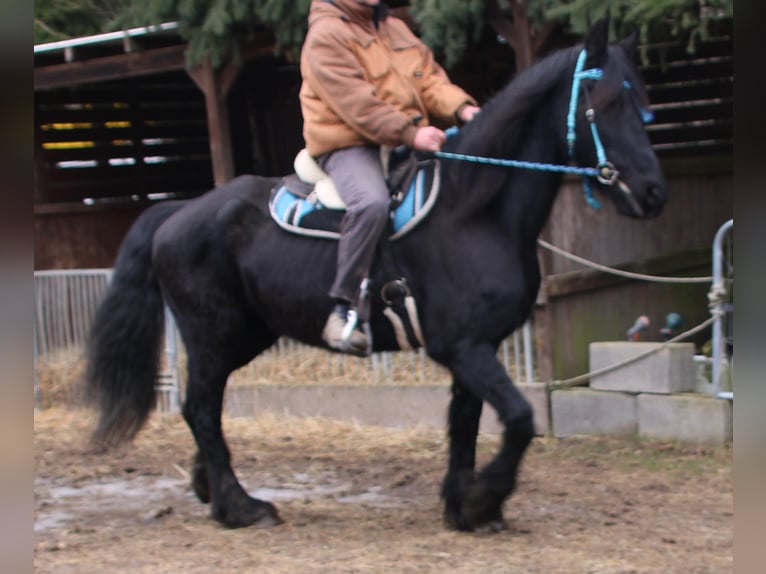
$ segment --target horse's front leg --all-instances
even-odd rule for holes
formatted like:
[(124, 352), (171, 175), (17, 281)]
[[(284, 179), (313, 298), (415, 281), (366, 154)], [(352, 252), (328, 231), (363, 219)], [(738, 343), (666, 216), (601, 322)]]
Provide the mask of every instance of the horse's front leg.
[(199, 450), (195, 457), (192, 480), (193, 489), (202, 502), (210, 502), (212, 517), (227, 527), (236, 528), (248, 526), (269, 527), (283, 523), (272, 503), (252, 498), (241, 486), (234, 473), (230, 463), (230, 453), (222, 432), (221, 420), (223, 393), (226, 377), (205, 378), (201, 376), (190, 360), (189, 379), (183, 414), (193, 434)]
[[(452, 473), (452, 457), (445, 487), (450, 486), (449, 492), (445, 492), (445, 515), (449, 525), (461, 530), (476, 531), (496, 531), (505, 527), (502, 512), (503, 503), (515, 489), (518, 470), (524, 453), (534, 435), (533, 412), (529, 403), (514, 385), (496, 356), (496, 352), (490, 344), (463, 349), (453, 357), (449, 365), (455, 381), (459, 381), (464, 389), (475, 397), (472, 401), (486, 401), (496, 410), (500, 422), (504, 425), (503, 442), (497, 455), (477, 474), (468, 473), (468, 464), (464, 461), (457, 473)], [(461, 406), (460, 412), (472, 412), (471, 416), (452, 418), (452, 405), (450, 425), (466, 425), (463, 429), (450, 429), (450, 437), (463, 437), (464, 442), (472, 434), (474, 443), (478, 425), (477, 407)], [(462, 446), (463, 456), (470, 460), (473, 456)], [(450, 450), (458, 450), (457, 445)]]
[(476, 441), (483, 404), (482, 400), (467, 390), (458, 380), (453, 380), (452, 389), (452, 397), (449, 408), (449, 456), (448, 471), (443, 481), (442, 494), (444, 501), (444, 523), (451, 528), (462, 530), (468, 529), (468, 525), (464, 524), (462, 515), (463, 493), (475, 480)]

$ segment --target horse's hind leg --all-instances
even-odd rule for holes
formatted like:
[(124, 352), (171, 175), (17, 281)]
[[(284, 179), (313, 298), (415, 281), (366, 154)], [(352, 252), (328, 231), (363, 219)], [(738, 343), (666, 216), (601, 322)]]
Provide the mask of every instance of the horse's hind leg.
[(250, 497), (241, 486), (232, 469), (230, 452), (224, 437), (221, 420), (225, 385), (231, 372), (246, 363), (276, 340), (276, 336), (263, 326), (259, 331), (248, 325), (240, 310), (231, 309), (231, 313), (226, 312), (226, 306), (218, 306), (215, 318), (215, 328), (200, 323), (205, 314), (196, 313), (191, 316), (177, 313), (176, 318), (185, 341), (188, 357), (188, 379), (183, 414), (198, 446), (193, 468), (192, 486), (199, 499), (211, 503), (211, 516), (226, 526), (234, 528), (248, 526), (267, 527), (282, 523), (273, 504)]
[[(505, 428), (501, 447), (494, 459), (475, 475), (461, 472), (469, 467), (465, 461), (455, 476), (448, 474), (445, 483), (445, 516), (450, 526), (463, 530), (479, 531), (495, 531), (503, 528), (502, 507), (505, 500), (515, 489), (518, 470), (524, 453), (534, 435), (533, 413), (529, 403), (512, 383), (505, 370), (496, 357), (495, 351), (489, 344), (464, 349), (450, 361), (449, 366), (455, 380), (460, 382), (466, 390), (480, 400), (486, 400), (495, 410)], [(475, 415), (476, 407), (467, 405), (453, 409), (465, 412), (471, 409), (472, 415), (463, 419), (451, 418), (451, 425), (465, 425), (464, 429), (451, 430), (451, 437), (475, 437), (477, 421)], [(458, 451), (460, 446), (453, 446), (452, 450)], [(464, 445), (461, 452), (469, 453)]]
[[(247, 494), (238, 481), (232, 469), (230, 452), (223, 435), (221, 420), (224, 388), (229, 372), (214, 372), (208, 364), (203, 366), (190, 355), (187, 395), (183, 410), (184, 416), (193, 434), (199, 450), (195, 458), (192, 483), (195, 492), (202, 501), (211, 502), (211, 516), (226, 526), (233, 528), (248, 526), (265, 527), (273, 526), (282, 522), (274, 506), (270, 503), (253, 498)], [(213, 358), (206, 356), (206, 362)]]

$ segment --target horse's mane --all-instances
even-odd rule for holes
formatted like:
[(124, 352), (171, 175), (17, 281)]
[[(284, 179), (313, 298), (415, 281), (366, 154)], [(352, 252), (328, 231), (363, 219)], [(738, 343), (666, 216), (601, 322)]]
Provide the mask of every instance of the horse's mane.
[(580, 48), (571, 48), (555, 52), (515, 76), (496, 94), (482, 106), (482, 111), (474, 120), (463, 127), (460, 132), (460, 137), (448, 142), (445, 151), (452, 151), (455, 146), (460, 145), (465, 149), (470, 149), (472, 153), (490, 153), (495, 148), (494, 141), (502, 142), (504, 150), (515, 150), (524, 136), (523, 124), (528, 120), (530, 113), (556, 84), (566, 81), (573, 69), (576, 56)]
[[(503, 152), (506, 157), (512, 157), (525, 137), (529, 137), (524, 128), (526, 122), (531, 118), (533, 110), (542, 103), (553, 88), (558, 85), (570, 86), (575, 61), (583, 46), (576, 46), (560, 50), (546, 57), (515, 76), (482, 107), (482, 112), (460, 131), (460, 137), (454, 138), (445, 145), (444, 151), (453, 151), (459, 146), (468, 153), (480, 155)], [(603, 77), (595, 85), (590, 93), (591, 103), (597, 110), (615, 97), (623, 87), (623, 80), (628, 79), (633, 86), (638, 100), (645, 105), (647, 101), (646, 93), (637, 71), (621, 48), (613, 45), (608, 48), (609, 57), (603, 68)]]

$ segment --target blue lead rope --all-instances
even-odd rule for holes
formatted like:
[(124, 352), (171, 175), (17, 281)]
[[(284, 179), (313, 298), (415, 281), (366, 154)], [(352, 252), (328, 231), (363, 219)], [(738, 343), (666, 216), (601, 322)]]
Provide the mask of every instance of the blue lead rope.
[(591, 177), (596, 177), (600, 174), (598, 168), (569, 166), (554, 164), (522, 161), (516, 160), (492, 158), (455, 153), (436, 151), (433, 156), (441, 158), (460, 160), (469, 162), (493, 165), (507, 167), (513, 167), (545, 171), (567, 173), (581, 175)]
[[(597, 168), (569, 166), (545, 163), (485, 157), (465, 154), (438, 151), (433, 153), (435, 157), (465, 161), (484, 164), (535, 170), (566, 173), (574, 174), (589, 177), (596, 177), (600, 174)], [(446, 137), (449, 138), (459, 133), (459, 129), (456, 125), (445, 130)]]

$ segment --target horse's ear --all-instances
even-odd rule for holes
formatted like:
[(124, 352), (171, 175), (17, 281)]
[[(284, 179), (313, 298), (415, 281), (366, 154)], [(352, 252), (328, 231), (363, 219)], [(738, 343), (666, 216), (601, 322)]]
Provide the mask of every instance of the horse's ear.
[(585, 48), (587, 52), (587, 57), (585, 65), (586, 68), (599, 67), (602, 65), (605, 58), (608, 45), (609, 27), (609, 18), (605, 17), (600, 19), (591, 26), (585, 40)]
[(619, 45), (631, 61), (635, 57), (636, 51), (638, 47), (639, 41), (639, 35), (638, 31), (635, 27), (631, 30), (630, 34), (619, 42)]

